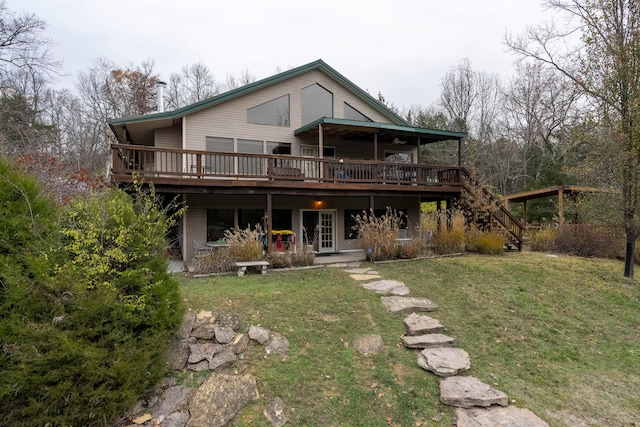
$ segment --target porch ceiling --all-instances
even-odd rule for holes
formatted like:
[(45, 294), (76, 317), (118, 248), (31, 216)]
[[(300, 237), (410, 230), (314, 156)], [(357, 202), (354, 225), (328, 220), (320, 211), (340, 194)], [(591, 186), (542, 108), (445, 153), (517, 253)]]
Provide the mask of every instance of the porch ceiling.
[(341, 119), (327, 118), (321, 118), (302, 127), (295, 130), (294, 133), (297, 136), (307, 136), (318, 137), (320, 125), (322, 125), (323, 134), (330, 137), (348, 140), (365, 141), (372, 141), (375, 133), (379, 143), (393, 143), (396, 139), (402, 143), (410, 143), (416, 145), (418, 141), (422, 144), (448, 140), (459, 140), (468, 136), (463, 133), (428, 129), (374, 122), (367, 122)]

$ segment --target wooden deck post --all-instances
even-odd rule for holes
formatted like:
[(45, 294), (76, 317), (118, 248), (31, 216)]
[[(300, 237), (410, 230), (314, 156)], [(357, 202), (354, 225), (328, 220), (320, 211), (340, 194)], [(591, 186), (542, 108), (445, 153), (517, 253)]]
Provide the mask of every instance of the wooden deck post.
[(558, 190), (558, 221), (560, 225), (564, 225), (564, 204), (563, 191), (563, 187), (559, 185)]
[(273, 221), (272, 216), (272, 195), (270, 191), (266, 195), (266, 200), (267, 222), (267, 231), (266, 235), (267, 241), (267, 251), (271, 253), (272, 247), (272, 225)]

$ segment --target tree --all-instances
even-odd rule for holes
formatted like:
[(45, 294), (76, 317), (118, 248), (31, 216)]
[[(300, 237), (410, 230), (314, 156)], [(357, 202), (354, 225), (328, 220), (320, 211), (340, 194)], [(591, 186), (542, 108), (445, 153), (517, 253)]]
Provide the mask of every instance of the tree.
[(33, 14), (26, 13), (18, 15), (7, 8), (5, 0), (0, 0), (0, 65), (0, 72), (4, 81), (4, 73), (15, 68), (37, 70), (48, 73), (54, 73), (59, 66), (58, 62), (53, 60), (49, 52), (50, 42), (41, 34), (46, 28), (46, 23)]
[(218, 94), (220, 92), (221, 86), (217, 81), (207, 66), (202, 63), (197, 63), (190, 65), (184, 65), (180, 73), (172, 73), (169, 79), (166, 100), (168, 109), (176, 109), (208, 98)]
[(631, 278), (634, 273), (634, 260), (635, 242), (640, 233), (640, 221), (638, 217), (640, 201), (640, 4), (637, 0), (546, 0), (546, 5), (552, 10), (558, 11), (568, 18), (567, 22), (568, 28), (561, 30), (552, 24), (548, 24), (529, 29), (525, 35), (518, 37), (508, 37), (506, 41), (512, 50), (522, 56), (550, 65), (571, 80), (599, 111), (602, 124), (607, 127), (611, 155), (617, 155), (620, 163), (619, 186), (622, 196), (622, 216), (626, 237), (626, 249), (624, 275)]

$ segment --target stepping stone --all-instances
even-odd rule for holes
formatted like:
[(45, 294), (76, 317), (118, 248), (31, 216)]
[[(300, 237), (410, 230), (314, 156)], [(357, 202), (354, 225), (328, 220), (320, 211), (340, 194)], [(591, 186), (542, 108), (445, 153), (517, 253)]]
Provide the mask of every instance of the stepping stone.
[(409, 348), (418, 348), (422, 349), (440, 347), (456, 347), (456, 342), (454, 338), (441, 334), (424, 334), (426, 335), (410, 336), (403, 336), (402, 338), (405, 346)]
[(438, 348), (424, 349), (419, 353), (417, 361), (418, 365), (424, 369), (433, 373), (439, 376), (446, 377), (452, 376), (470, 369), (470, 359), (468, 353), (461, 349), (457, 348), (443, 347)]
[(418, 311), (419, 312), (427, 312), (436, 311), (438, 307), (436, 304), (427, 299), (421, 298), (414, 298), (408, 297), (394, 296), (392, 297), (382, 297), (382, 302), (390, 313), (406, 313)]
[(380, 335), (371, 334), (367, 334), (356, 337), (353, 342), (353, 346), (356, 350), (362, 354), (369, 355), (377, 354), (382, 351), (384, 347), (384, 343)]
[(376, 279), (381, 279), (381, 276), (377, 275), (363, 274), (352, 274), (349, 276), (355, 280), (360, 281), (362, 281)]
[(504, 393), (491, 387), (474, 377), (468, 376), (454, 376), (443, 379), (439, 384), (440, 392), (440, 401), (444, 404), (463, 408), (480, 407), (488, 407), (492, 405), (508, 406), (508, 396)]
[(415, 335), (430, 334), (441, 333), (445, 331), (445, 327), (441, 325), (439, 321), (428, 316), (413, 313), (403, 320), (407, 335)]
[(344, 270), (342, 271), (352, 274), (364, 274), (370, 271), (371, 269), (367, 267), (368, 268), (355, 268)]
[(410, 291), (403, 282), (398, 281), (394, 280), (380, 280), (378, 281), (364, 283), (362, 286), (366, 289), (375, 291), (377, 293), (382, 294), (407, 295), (411, 292)]
[(473, 408), (456, 408), (457, 427), (550, 427), (547, 423), (535, 415), (534, 413), (527, 409), (509, 406), (507, 407)]

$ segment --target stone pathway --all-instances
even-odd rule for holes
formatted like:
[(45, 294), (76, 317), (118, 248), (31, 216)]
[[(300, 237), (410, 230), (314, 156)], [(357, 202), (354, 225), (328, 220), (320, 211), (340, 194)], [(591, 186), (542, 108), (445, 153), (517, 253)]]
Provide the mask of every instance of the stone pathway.
[[(416, 312), (432, 312), (438, 309), (437, 304), (425, 298), (406, 297), (410, 291), (402, 282), (390, 280), (379, 280), (362, 284), (363, 288), (383, 294), (391, 294), (396, 296), (382, 297), (381, 301), (390, 314), (411, 313), (403, 321), (406, 333), (402, 340), (407, 349), (420, 349), (417, 358), (417, 364), (423, 369), (443, 378), (439, 385), (441, 403), (455, 407), (456, 426), (461, 427), (548, 427), (547, 423), (527, 409), (508, 406), (508, 396), (473, 377), (459, 375), (470, 369), (471, 363), (468, 353), (458, 347), (455, 339), (443, 334), (446, 329), (438, 320)], [(363, 282), (367, 276), (378, 279), (379, 273), (363, 268), (356, 270), (344, 270), (355, 279)]]

